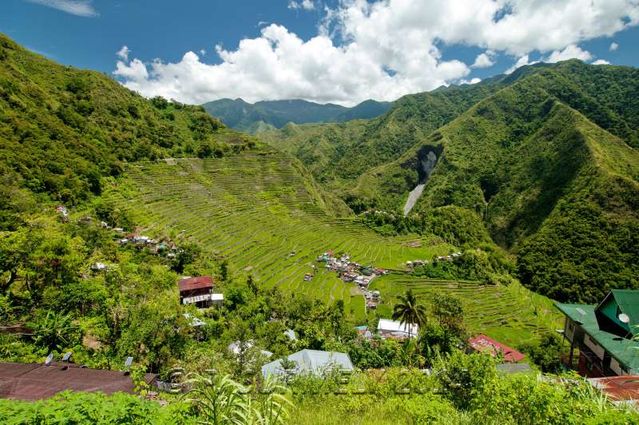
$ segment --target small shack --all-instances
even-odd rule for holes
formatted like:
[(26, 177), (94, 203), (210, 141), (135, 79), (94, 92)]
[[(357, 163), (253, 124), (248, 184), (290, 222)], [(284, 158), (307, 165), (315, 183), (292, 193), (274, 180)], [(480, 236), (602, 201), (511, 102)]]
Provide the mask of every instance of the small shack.
[(181, 279), (178, 283), (180, 298), (180, 302), (183, 304), (193, 304), (199, 308), (207, 308), (216, 303), (221, 303), (223, 300), (223, 294), (213, 294), (214, 282), (212, 276), (200, 276), (198, 277), (188, 277)]
[(499, 355), (503, 356), (504, 361), (508, 363), (516, 363), (522, 361), (525, 356), (520, 352), (487, 336), (481, 334), (469, 339), (469, 344), (472, 349), (476, 351), (489, 354), (494, 357)]

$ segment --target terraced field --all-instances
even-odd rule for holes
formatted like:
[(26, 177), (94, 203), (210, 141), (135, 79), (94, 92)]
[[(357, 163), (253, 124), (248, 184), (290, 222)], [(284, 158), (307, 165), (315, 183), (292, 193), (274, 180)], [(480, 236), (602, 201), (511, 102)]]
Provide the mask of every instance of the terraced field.
[(354, 261), (386, 268), (397, 268), (409, 259), (428, 258), (448, 252), (455, 247), (445, 244), (431, 244), (416, 237), (385, 238), (348, 219), (332, 218), (320, 191), (300, 173), (294, 160), (279, 153), (244, 153), (235, 157), (202, 160), (184, 159), (160, 163), (142, 163), (128, 166), (126, 179), (118, 181), (104, 196), (133, 215), (136, 222), (142, 224), (147, 235), (158, 236), (171, 229), (174, 237), (187, 238), (229, 260), (233, 270), (238, 273), (251, 273), (263, 284), (307, 293), (326, 300), (344, 299), (355, 315), (362, 317), (364, 303), (351, 284), (344, 283), (333, 273), (320, 270), (311, 282), (303, 282), (304, 274), (310, 272), (317, 256), (327, 250), (349, 253)]
[[(228, 260), (234, 274), (252, 274), (262, 285), (279, 287), (286, 290), (303, 292), (327, 301), (343, 299), (348, 309), (357, 319), (364, 320), (364, 300), (353, 284), (343, 282), (333, 273), (320, 268), (311, 282), (303, 281), (304, 274), (311, 272), (317, 256), (327, 250), (349, 253), (354, 261), (390, 269), (401, 269), (407, 260), (422, 259), (451, 252), (455, 247), (416, 237), (383, 237), (351, 220), (332, 217), (330, 203), (311, 179), (306, 178), (294, 159), (277, 152), (247, 152), (237, 156), (219, 159), (181, 159), (158, 163), (141, 163), (129, 165), (124, 179), (118, 179), (104, 195), (119, 207), (130, 212), (136, 222), (143, 226), (145, 234), (156, 237), (167, 234), (176, 239), (188, 239)], [(469, 329), (509, 341), (528, 339), (540, 327), (553, 325), (544, 317), (552, 308), (544, 298), (535, 296), (520, 286), (502, 287), (482, 287), (475, 283), (438, 282), (414, 278), (397, 272), (374, 281), (373, 287), (380, 289), (387, 305), (380, 306), (380, 313), (387, 313), (396, 296), (410, 286), (426, 298), (435, 290), (445, 290), (460, 296), (465, 304)]]
[[(379, 290), (384, 294), (399, 294), (410, 288), (427, 303), (436, 292), (447, 293), (460, 298), (464, 307), (466, 325), (471, 332), (487, 334), (506, 343), (517, 344), (532, 339), (543, 331), (562, 327), (560, 316), (549, 300), (524, 288), (518, 283), (513, 283), (508, 286), (498, 286), (486, 285), (476, 282), (456, 282), (414, 277), (404, 273), (394, 273), (375, 280), (370, 288)], [(384, 297), (378, 309), (383, 316), (391, 313), (394, 298)]]

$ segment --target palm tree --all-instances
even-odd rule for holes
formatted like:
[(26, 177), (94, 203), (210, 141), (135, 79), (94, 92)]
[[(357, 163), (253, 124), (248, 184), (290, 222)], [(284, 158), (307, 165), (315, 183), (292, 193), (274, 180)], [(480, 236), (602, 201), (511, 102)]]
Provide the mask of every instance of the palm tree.
[(419, 327), (426, 323), (426, 308), (421, 304), (418, 301), (411, 288), (403, 295), (398, 296), (399, 302), (394, 305), (392, 319), (395, 320), (400, 320), (400, 324), (404, 325), (408, 324), (408, 336), (411, 337), (412, 325), (416, 323)]

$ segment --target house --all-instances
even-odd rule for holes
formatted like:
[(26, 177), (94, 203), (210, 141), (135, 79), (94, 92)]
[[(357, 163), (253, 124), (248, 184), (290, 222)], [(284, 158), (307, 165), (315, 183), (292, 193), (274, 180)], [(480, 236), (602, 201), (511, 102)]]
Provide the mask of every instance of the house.
[(199, 277), (189, 277), (181, 279), (178, 283), (180, 298), (180, 302), (183, 304), (193, 304), (199, 308), (205, 308), (209, 307), (213, 304), (220, 304), (223, 300), (223, 294), (213, 294), (214, 283), (212, 277), (208, 276), (201, 276)]
[[(0, 398), (32, 401), (49, 398), (60, 392), (69, 390), (91, 392), (99, 391), (108, 394), (119, 392), (134, 393), (134, 385), (130, 375), (125, 372), (92, 369), (69, 363), (60, 363), (55, 362), (47, 364), (0, 363)], [(156, 381), (156, 375), (146, 374), (143, 380), (150, 385)]]
[(282, 358), (266, 364), (262, 367), (262, 374), (265, 378), (269, 376), (283, 376), (288, 374), (301, 375), (307, 374), (312, 375), (321, 375), (332, 370), (338, 370), (342, 372), (352, 372), (354, 368), (348, 354), (344, 353), (323, 351), (304, 349), (288, 356), (287, 359), (294, 365), (293, 368), (287, 371), (282, 365)]
[(632, 340), (637, 333), (639, 322), (639, 290), (611, 290), (599, 304), (573, 304), (555, 303), (556, 307), (565, 315), (563, 335), (570, 345), (570, 351), (568, 362), (572, 368), (576, 348), (578, 351), (578, 360), (577, 369), (581, 375), (592, 378), (607, 376), (632, 375), (639, 374), (639, 342)]
[(378, 334), (383, 338), (405, 339), (409, 337), (413, 338), (417, 338), (419, 329), (419, 325), (405, 323), (403, 324), (399, 321), (395, 321), (387, 319), (380, 319), (378, 323), (377, 330)]
[(471, 338), (468, 341), (471, 348), (476, 351), (489, 354), (494, 357), (499, 355), (503, 356), (504, 361), (508, 363), (516, 363), (522, 361), (525, 356), (518, 351), (487, 336), (481, 334)]

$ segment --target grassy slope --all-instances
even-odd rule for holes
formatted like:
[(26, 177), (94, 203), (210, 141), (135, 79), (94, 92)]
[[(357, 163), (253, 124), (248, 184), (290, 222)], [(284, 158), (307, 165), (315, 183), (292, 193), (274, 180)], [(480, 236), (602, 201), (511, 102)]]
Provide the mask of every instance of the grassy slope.
[[(379, 290), (383, 293), (400, 293), (410, 287), (421, 299), (429, 299), (437, 292), (443, 292), (458, 297), (462, 302), (465, 313), (465, 324), (471, 333), (481, 333), (486, 334), (506, 343), (516, 345), (533, 339), (541, 332), (559, 328), (560, 322), (556, 310), (548, 298), (535, 294), (515, 282), (507, 286), (497, 285), (484, 285), (477, 282), (461, 282), (412, 277), (399, 274), (391, 274), (373, 282), (372, 289)], [(392, 311), (392, 299), (386, 299), (378, 308), (381, 314), (388, 316)]]
[[(294, 160), (283, 154), (275, 152), (246, 153), (229, 159), (204, 160), (188, 159), (178, 161), (176, 165), (146, 163), (129, 166), (126, 181), (117, 180), (105, 196), (121, 208), (130, 211), (138, 223), (146, 226), (145, 230), (155, 235), (170, 230), (194, 241), (228, 259), (237, 274), (252, 274), (265, 285), (278, 285), (291, 290), (300, 290), (326, 300), (345, 299), (348, 305), (355, 285), (342, 283), (335, 274), (321, 270), (310, 284), (303, 281), (304, 274), (312, 271), (311, 266), (317, 256), (329, 249), (351, 253), (355, 261), (396, 269), (409, 259), (428, 258), (435, 254), (449, 252), (453, 247), (442, 243), (423, 241), (423, 247), (413, 248), (406, 245), (416, 237), (394, 238), (383, 238), (349, 220), (329, 217), (318, 192), (296, 169)], [(361, 316), (362, 301), (358, 297), (355, 314)]]

